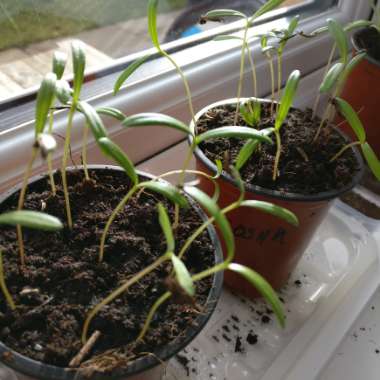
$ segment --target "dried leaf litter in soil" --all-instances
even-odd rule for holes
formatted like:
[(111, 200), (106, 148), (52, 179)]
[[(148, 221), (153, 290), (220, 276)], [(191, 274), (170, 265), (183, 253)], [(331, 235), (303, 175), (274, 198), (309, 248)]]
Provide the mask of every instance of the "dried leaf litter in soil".
[[(49, 364), (65, 367), (81, 348), (81, 335), (83, 324), (89, 310), (131, 276), (151, 263), (165, 252), (166, 243), (158, 222), (156, 203), (160, 201), (165, 202), (173, 218), (173, 207), (161, 197), (144, 192), (138, 200), (134, 197), (117, 217), (110, 230), (106, 244), (104, 263), (98, 264), (99, 243), (103, 229), (112, 211), (129, 189), (129, 182), (124, 172), (89, 171), (94, 183), (84, 185), (82, 172), (73, 172), (68, 175), (71, 204), (75, 228), (57, 233), (46, 233), (24, 229), (27, 264), (25, 271), (20, 271), (15, 228), (1, 228), (0, 245), (3, 249), (6, 282), (18, 308), (14, 314), (7, 309), (4, 299), (0, 297), (0, 339), (10, 348), (28, 357)], [(115, 348), (120, 356), (156, 351), (184, 332), (199, 314), (192, 306), (175, 304), (169, 301), (160, 308), (152, 323), (152, 328), (142, 343), (135, 347), (132, 343), (139, 333), (149, 309), (154, 302), (165, 290), (164, 281), (171, 269), (170, 265), (163, 265), (129, 289), (128, 294), (121, 296), (101, 310), (91, 323), (89, 335), (95, 330), (101, 330), (101, 335), (92, 353), (93, 357)], [(28, 191), (25, 209), (40, 210), (42, 203), (46, 204), (46, 212), (65, 220), (63, 194), (59, 175), (55, 175), (58, 188), (57, 197), (51, 197), (46, 179), (41, 179)], [(185, 263), (192, 273), (198, 272), (214, 264), (214, 251), (206, 231), (192, 246), (185, 256)], [(201, 223), (199, 217), (194, 210), (181, 211), (181, 222), (177, 232), (177, 248), (181, 247), (186, 239)], [(199, 306), (205, 304), (211, 285), (211, 278), (197, 283), (196, 301)], [(0, 212), (16, 208), (18, 194), (15, 195), (0, 207)], [(25, 288), (37, 289), (26, 297)]]

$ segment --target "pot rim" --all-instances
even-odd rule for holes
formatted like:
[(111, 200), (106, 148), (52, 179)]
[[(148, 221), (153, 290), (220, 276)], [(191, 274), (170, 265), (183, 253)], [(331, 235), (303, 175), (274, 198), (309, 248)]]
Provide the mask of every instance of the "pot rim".
[[(223, 272), (217, 272), (213, 277), (213, 281), (205, 305), (205, 312), (199, 315), (194, 321), (186, 330), (186, 335), (184, 339), (177, 338), (172, 342), (159, 350), (156, 356), (150, 355), (139, 358), (135, 360), (125, 368), (117, 368), (114, 375), (104, 374), (97, 372), (90, 376), (92, 380), (121, 380), (148, 370), (171, 358), (184, 348), (198, 335), (212, 315), (222, 290), (223, 280)], [(78, 370), (54, 366), (42, 363), (27, 357), (7, 347), (0, 340), (0, 362), (14, 370), (27, 376), (43, 380), (86, 380), (89, 379)], [(214, 246), (215, 264), (220, 264), (223, 260), (223, 255), (221, 245), (215, 229), (211, 224), (207, 229), (212, 245)], [(0, 196), (0, 204), (2, 204), (18, 191), (20, 190), (20, 184), (17, 184)], [(113, 165), (88, 165), (89, 170), (102, 170), (107, 169), (122, 172), (123, 168)], [(190, 204), (195, 210), (202, 220), (205, 221), (207, 217), (203, 210), (197, 205), (193, 199), (186, 195)], [(28, 185), (42, 180), (46, 178), (46, 174), (30, 177)], [(142, 171), (137, 171), (139, 176), (150, 178), (156, 178), (156, 176), (150, 174)], [(82, 170), (83, 166), (76, 167), (67, 167), (68, 171)], [(2, 359), (5, 353), (10, 353), (12, 358), (8, 361)]]
[[(359, 47), (359, 45), (357, 39), (360, 32), (371, 28), (369, 25), (368, 27), (362, 28), (354, 32), (352, 36), (351, 37), (351, 42), (353, 46), (356, 51), (359, 51), (364, 50)], [(380, 60), (378, 60), (374, 58), (368, 54), (366, 54), (364, 58), (365, 59), (369, 62), (378, 67), (380, 67)]]
[[(283, 192), (276, 190), (269, 189), (259, 186), (245, 183), (245, 188), (247, 192), (270, 197), (280, 200), (299, 202), (309, 202), (328, 201), (338, 197), (342, 194), (349, 191), (358, 184), (363, 174), (364, 170), (363, 159), (355, 146), (351, 148), (358, 162), (359, 169), (355, 174), (350, 183), (344, 187), (338, 190), (332, 190), (309, 195), (294, 193)], [(209, 104), (198, 112), (195, 116), (195, 122), (205, 113), (212, 108), (224, 105), (236, 104), (237, 98), (229, 98)], [(194, 153), (197, 159), (198, 159), (213, 173), (217, 173), (217, 166), (209, 159), (208, 159), (199, 146), (196, 146)], [(236, 181), (229, 174), (222, 170), (221, 178), (233, 185), (236, 186)], [(241, 98), (240, 101), (245, 101), (249, 99), (255, 99), (263, 103), (270, 103), (270, 100), (267, 99), (251, 97), (252, 98)], [(348, 143), (350, 140), (343, 132), (336, 128), (335, 129)], [(190, 123), (190, 129), (194, 136), (196, 135), (195, 126), (193, 120)], [(190, 146), (193, 141), (193, 136), (189, 135), (188, 139)]]

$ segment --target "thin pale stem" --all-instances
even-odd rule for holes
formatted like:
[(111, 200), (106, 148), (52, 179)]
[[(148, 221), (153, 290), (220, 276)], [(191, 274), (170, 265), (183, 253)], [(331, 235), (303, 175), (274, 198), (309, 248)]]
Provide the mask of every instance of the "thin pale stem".
[[(18, 211), (22, 210), (25, 202), (25, 198), (27, 189), (28, 181), (31, 175), (33, 164), (37, 156), (39, 149), (34, 146), (32, 152), (32, 154), (27, 166), (24, 176), (22, 186), (19, 197), (18, 204)], [(16, 228), (17, 232), (17, 236), (19, 249), (20, 261), (22, 267), (26, 266), (25, 265), (25, 250), (24, 246), (23, 239), (22, 227), (18, 224)]]
[[(323, 73), (323, 78), (325, 77), (327, 73), (331, 66), (332, 61), (335, 54), (336, 48), (336, 44), (334, 44), (329, 57), (328, 62), (325, 68), (324, 75)], [(312, 118), (315, 118), (319, 104), (321, 96), (321, 94), (319, 91), (313, 106)]]
[(158, 298), (151, 308), (144, 323), (144, 325), (139, 335), (136, 340), (138, 342), (142, 340), (146, 334), (148, 330), (152, 320), (155, 314), (159, 307), (171, 297), (172, 293), (170, 291), (166, 291), (160, 298)]
[(348, 144), (341, 149), (340, 148), (339, 152), (330, 159), (330, 162), (334, 162), (337, 159), (347, 150), (355, 146), (361, 145), (360, 141), (355, 141), (357, 142), (353, 142), (349, 144)]
[(111, 302), (115, 299), (120, 295), (128, 290), (128, 288), (137, 282), (142, 278), (157, 268), (167, 260), (170, 259), (170, 255), (165, 254), (159, 258), (154, 262), (135, 275), (118, 288), (99, 303), (89, 312), (86, 319), (83, 327), (82, 336), (82, 344), (86, 344), (89, 326), (94, 316), (105, 306)]
[(246, 48), (248, 31), (249, 27), (249, 22), (247, 18), (246, 22), (246, 26), (244, 32), (242, 47), (241, 54), (240, 65), (240, 69), (238, 85), (237, 96), (237, 103), (235, 112), (234, 125), (237, 125), (240, 107), (240, 100), (242, 92), (243, 84), (244, 69), (245, 63)]
[(277, 107), (277, 112), (279, 107), (281, 98), (282, 77), (282, 53), (280, 53), (278, 54), (277, 67), (277, 85), (278, 89), (277, 94), (277, 102), (278, 100)]
[(257, 76), (256, 66), (251, 54), (251, 50), (248, 43), (247, 42), (246, 46), (248, 57), (251, 69), (252, 75), (253, 91), (255, 99), (256, 98), (258, 97), (258, 93)]
[(330, 102), (325, 110), (319, 126), (317, 131), (313, 140), (313, 142), (314, 144), (317, 140), (321, 132), (322, 128), (329, 116), (330, 114), (331, 104)]
[[(48, 153), (47, 158), (47, 162), (49, 178), (51, 189), (53, 196), (57, 195), (56, 194), (56, 187), (54, 178), (53, 173), (52, 154), (53, 153)], [(53, 130), (54, 112), (50, 110), (49, 119), (49, 124), (48, 131), (51, 136)]]
[(267, 55), (268, 59), (270, 71), (271, 81), (271, 116), (273, 117), (274, 110), (275, 94), (275, 80), (274, 67), (273, 58), (271, 55)]
[(12, 311), (16, 310), (16, 306), (10, 293), (9, 292), (5, 282), (4, 272), (3, 265), (3, 261), (2, 252), (0, 249), (0, 287), (8, 304)]
[(66, 133), (62, 163), (61, 171), (62, 181), (62, 185), (64, 194), (66, 214), (68, 226), (71, 230), (73, 226), (71, 212), (69, 195), (68, 191), (67, 180), (66, 169), (68, 160), (70, 145), (71, 136), (71, 132), (73, 121), (73, 119), (76, 107), (76, 102), (75, 104), (74, 100), (69, 112), (68, 123)]
[(102, 262), (104, 257), (104, 251), (106, 238), (110, 227), (118, 214), (128, 201), (133, 195), (137, 189), (137, 186), (133, 186), (130, 190), (125, 196), (119, 203), (113, 211), (107, 222), (102, 234), (101, 239), (99, 254), (99, 262)]
[(281, 149), (282, 149), (280, 133), (279, 131), (275, 131), (276, 143), (277, 147), (274, 165), (273, 171), (273, 175), (272, 177), (273, 181), (275, 181), (278, 175), (278, 170), (281, 153)]
[(86, 181), (89, 181), (90, 179), (87, 166), (87, 147), (88, 137), (89, 127), (87, 123), (85, 123), (84, 130), (83, 129), (82, 148), (82, 160), (85, 176)]

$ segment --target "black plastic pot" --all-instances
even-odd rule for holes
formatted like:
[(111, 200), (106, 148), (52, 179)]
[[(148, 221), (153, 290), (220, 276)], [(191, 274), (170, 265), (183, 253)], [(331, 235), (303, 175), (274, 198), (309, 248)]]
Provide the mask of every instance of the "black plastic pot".
[[(249, 184), (245, 185), (246, 192), (245, 199), (257, 200), (270, 202), (290, 210), (298, 217), (299, 227), (292, 226), (276, 217), (251, 208), (240, 208), (235, 210), (227, 215), (235, 235), (235, 262), (245, 265), (255, 270), (268, 280), (275, 289), (279, 289), (285, 284), (327, 213), (334, 200), (357, 185), (363, 175), (363, 161), (357, 149), (352, 149), (361, 170), (354, 174), (350, 183), (342, 189), (307, 195), (288, 193), (272, 190)], [(217, 181), (220, 187), (219, 207), (223, 208), (235, 201), (240, 193), (234, 179), (224, 171)], [(225, 272), (225, 283), (232, 289), (250, 298), (256, 298), (259, 294), (253, 288), (248, 286), (239, 276), (231, 272)], [(215, 165), (198, 146), (195, 150), (196, 166), (198, 170), (214, 175), (218, 172)], [(215, 107), (230, 104), (236, 104), (236, 99), (227, 99), (211, 104), (204, 108), (194, 117), (196, 121), (209, 110)], [(211, 195), (214, 191), (213, 184), (202, 176), (198, 186), (204, 191)], [(190, 125), (192, 133), (196, 133), (196, 129), (192, 121)], [(261, 102), (269, 102), (264, 99), (257, 99)], [(349, 143), (348, 138), (342, 134), (343, 138)]]
[[(97, 373), (91, 374), (91, 380), (159, 380), (163, 375), (166, 367), (162, 363), (168, 360), (184, 348), (195, 338), (205, 325), (214, 311), (222, 290), (223, 277), (223, 273), (219, 272), (213, 278), (213, 283), (203, 312), (196, 319), (193, 324), (186, 329), (180, 337), (156, 353), (158, 360), (152, 355), (151, 355), (134, 360), (126, 369), (116, 369), (114, 373), (108, 375)], [(47, 365), (36, 361), (17, 353), (0, 342), (0, 361), (20, 380), (89, 380), (89, 377), (81, 374), (80, 371)], [(210, 238), (215, 249), (215, 264), (222, 262), (223, 258), (221, 246), (215, 230), (213, 226), (209, 226), (208, 231)], [(16, 194), (21, 189), (19, 184), (8, 191), (0, 197), (0, 205)], [(122, 171), (120, 167), (106, 165), (90, 165), (88, 169), (95, 170), (102, 170), (107, 169), (111, 171)], [(30, 186), (35, 186), (47, 180), (45, 176), (40, 175), (32, 178), (29, 182)], [(202, 220), (206, 220), (207, 218), (204, 212), (189, 198), (190, 203)], [(143, 172), (139, 172), (139, 176), (151, 179), (153, 176)], [(68, 170), (78, 170), (74, 168), (68, 168)]]

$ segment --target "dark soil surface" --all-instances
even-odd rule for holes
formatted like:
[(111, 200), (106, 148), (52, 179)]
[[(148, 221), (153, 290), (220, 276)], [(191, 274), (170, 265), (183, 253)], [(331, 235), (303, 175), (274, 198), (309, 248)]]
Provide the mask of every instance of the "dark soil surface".
[[(279, 169), (279, 176), (276, 181), (272, 181), (272, 176), (276, 150), (275, 138), (272, 134), (273, 144), (261, 144), (241, 170), (241, 175), (246, 183), (280, 191), (308, 195), (343, 188), (351, 182), (353, 176), (358, 169), (358, 163), (352, 151), (348, 150), (331, 164), (330, 159), (346, 144), (343, 138), (333, 129), (329, 126), (325, 126), (316, 142), (312, 143), (317, 129), (320, 123), (319, 119), (313, 119), (311, 110), (303, 111), (292, 108), (280, 131), (282, 144), (282, 148)], [(220, 138), (202, 142), (200, 148), (211, 161), (218, 159), (222, 160), (225, 168), (234, 163), (239, 152), (246, 140)], [(234, 125), (235, 105), (229, 105), (211, 109), (199, 119), (197, 126), (197, 134), (219, 127)], [(262, 129), (274, 126), (274, 119), (270, 113), (270, 103), (264, 103), (262, 108), (261, 121), (255, 128)], [(246, 126), (244, 120), (239, 116), (238, 125)]]
[[(69, 175), (70, 195), (74, 224), (74, 229), (56, 233), (38, 232), (24, 229), (27, 263), (25, 271), (20, 271), (15, 228), (0, 228), (0, 246), (3, 250), (6, 283), (18, 308), (12, 313), (5, 303), (4, 298), (0, 296), (0, 340), (9, 347), (26, 356), (45, 363), (65, 367), (82, 347), (81, 338), (83, 323), (89, 310), (134, 274), (151, 263), (164, 253), (166, 244), (159, 225), (156, 205), (158, 200), (165, 202), (173, 218), (173, 207), (162, 199), (145, 192), (138, 198), (133, 198), (113, 223), (107, 239), (104, 262), (98, 263), (99, 242), (102, 231), (111, 212), (128, 190), (129, 182), (123, 172), (119, 172), (91, 171), (91, 177), (96, 183), (83, 183), (82, 172), (75, 172)], [(125, 366), (127, 362), (142, 353), (154, 353), (182, 334), (202, 311), (210, 289), (212, 278), (197, 283), (196, 306), (187, 304), (177, 304), (170, 300), (160, 308), (144, 341), (137, 346), (133, 343), (141, 329), (148, 311), (156, 299), (166, 290), (165, 279), (172, 268), (169, 264), (165, 264), (131, 287), (129, 291), (101, 310), (91, 323), (89, 336), (96, 330), (102, 332), (91, 354), (91, 358), (111, 350), (95, 363), (105, 370), (118, 366)], [(51, 197), (44, 178), (28, 193), (25, 209), (41, 210), (43, 203), (47, 212), (65, 221), (63, 194), (59, 183), (57, 197)], [(192, 246), (184, 258), (188, 269), (194, 273), (214, 265), (214, 251), (206, 231)], [(200, 218), (193, 209), (181, 211), (181, 222), (176, 235), (177, 250), (181, 247), (185, 240), (200, 223)], [(0, 212), (15, 208), (16, 195), (10, 201), (0, 207)]]
[(365, 49), (369, 55), (374, 59), (380, 62), (380, 33), (374, 28), (366, 28), (361, 30), (355, 34), (355, 40), (357, 44), (359, 49)]

